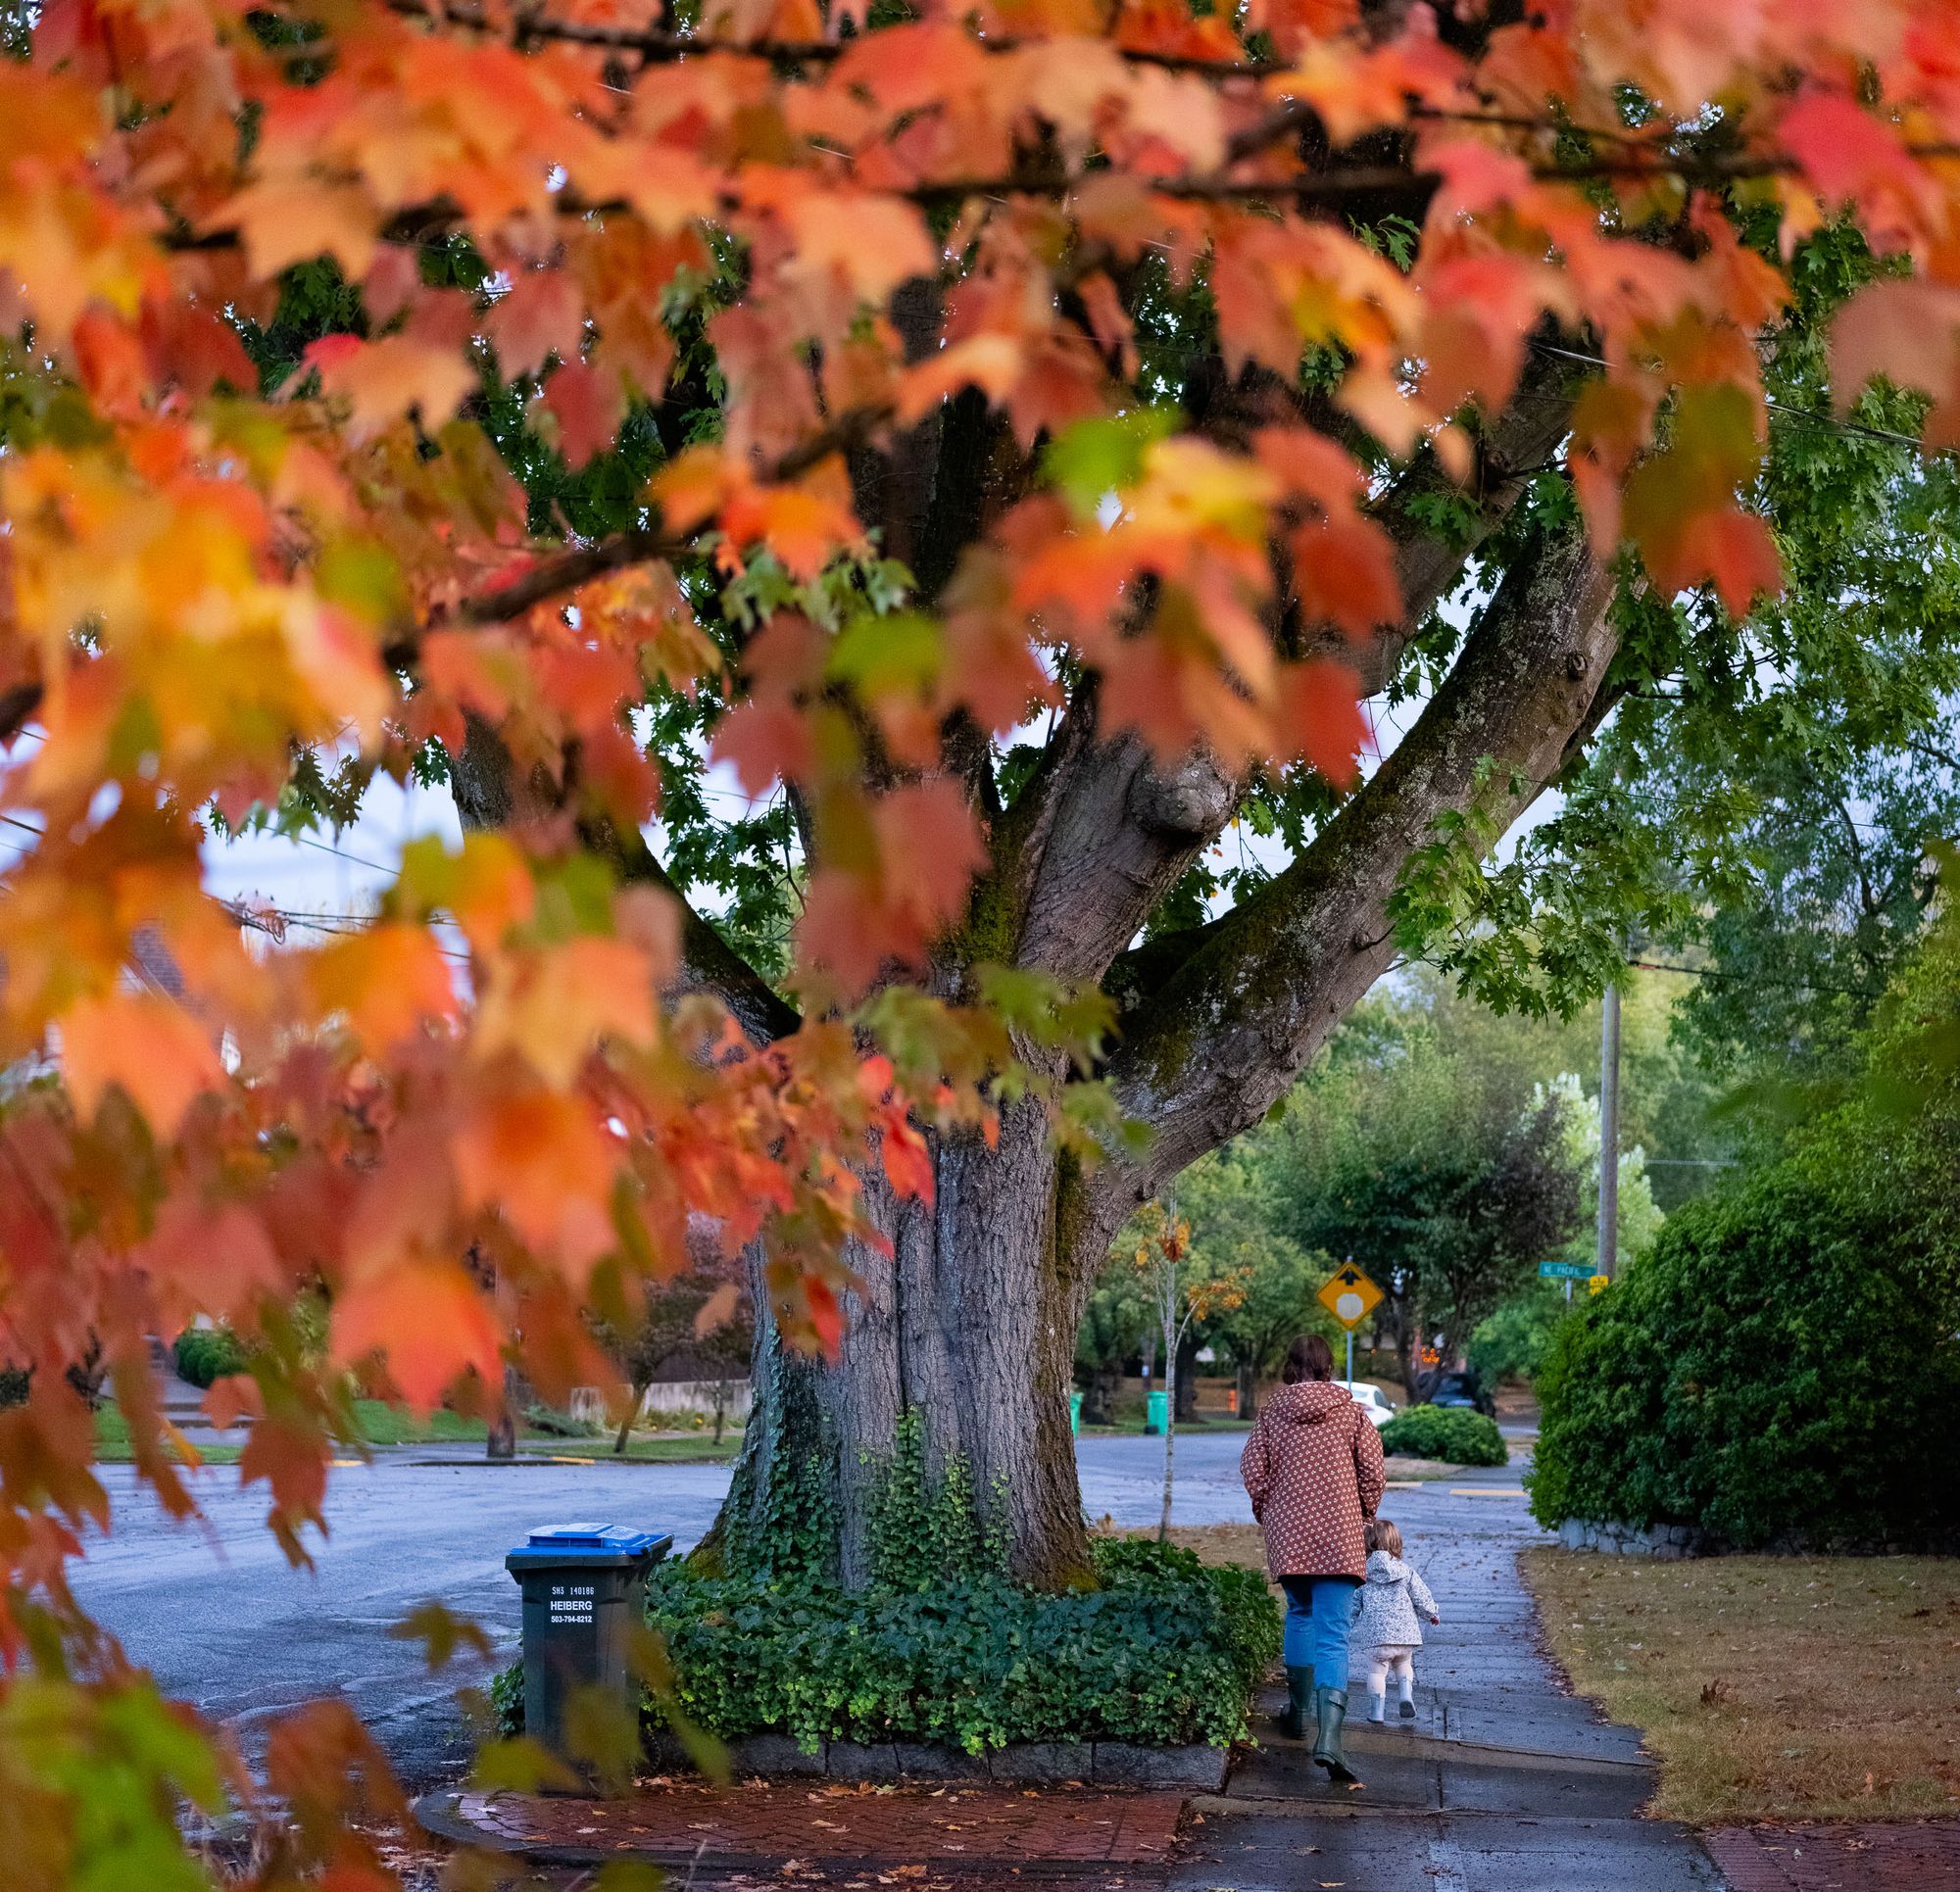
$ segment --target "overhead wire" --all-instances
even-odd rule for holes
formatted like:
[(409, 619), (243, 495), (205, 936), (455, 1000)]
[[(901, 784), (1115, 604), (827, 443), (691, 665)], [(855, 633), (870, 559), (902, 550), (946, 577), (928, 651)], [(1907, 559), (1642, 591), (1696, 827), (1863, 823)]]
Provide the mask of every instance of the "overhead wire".
[[(1764, 395), (1767, 410), (1816, 426), (1844, 434), (1908, 447), (1930, 458), (1949, 458), (1954, 449), (1928, 449), (1920, 439), (1900, 431), (1821, 413)], [(1603, 369), (1613, 365), (1603, 357), (1534, 339), (1529, 344), (1539, 354)]]
[(1630, 956), (1625, 963), (1636, 969), (1682, 975), (1725, 983), (1780, 987), (1792, 990), (1823, 991), (1873, 999), (1882, 996), (1882, 993), (1869, 988), (1806, 979), (1781, 979), (1771, 976), (1732, 973), (1720, 969), (1653, 961)]

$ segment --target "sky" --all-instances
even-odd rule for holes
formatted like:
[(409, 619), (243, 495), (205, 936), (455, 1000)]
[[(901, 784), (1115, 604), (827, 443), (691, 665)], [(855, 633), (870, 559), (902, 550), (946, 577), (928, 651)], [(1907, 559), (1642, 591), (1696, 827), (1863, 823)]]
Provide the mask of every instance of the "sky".
[[(404, 788), (377, 776), (364, 799), (359, 821), (336, 838), (328, 834), (297, 839), (267, 833), (209, 838), (203, 849), (208, 890), (220, 898), (278, 907), (301, 930), (306, 921), (370, 914), (394, 877), (405, 843), (434, 833), (454, 847), (461, 842), (461, 823), (447, 789)], [(1419, 699), (1392, 707), (1379, 697), (1363, 705), (1374, 736), (1374, 754), (1363, 757), (1364, 772), (1371, 772), (1413, 725), (1425, 704)], [(1277, 871), (1288, 857), (1279, 837), (1259, 838), (1244, 827), (1228, 831), (1221, 844)], [(731, 768), (713, 767), (708, 776), (708, 797), (733, 817), (750, 805)], [(1551, 790), (1510, 830), (1499, 852), (1514, 847), (1518, 837), (1556, 811), (1560, 798)], [(659, 848), (657, 831), (649, 839)]]

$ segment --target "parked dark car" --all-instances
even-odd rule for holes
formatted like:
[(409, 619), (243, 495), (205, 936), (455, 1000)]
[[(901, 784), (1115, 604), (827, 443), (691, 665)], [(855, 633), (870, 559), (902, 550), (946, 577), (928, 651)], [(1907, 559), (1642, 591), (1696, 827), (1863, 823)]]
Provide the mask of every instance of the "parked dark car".
[(1424, 1394), (1425, 1403), (1446, 1408), (1471, 1409), (1494, 1418), (1494, 1397), (1484, 1388), (1477, 1375), (1470, 1371), (1448, 1371), (1437, 1375), (1429, 1382)]

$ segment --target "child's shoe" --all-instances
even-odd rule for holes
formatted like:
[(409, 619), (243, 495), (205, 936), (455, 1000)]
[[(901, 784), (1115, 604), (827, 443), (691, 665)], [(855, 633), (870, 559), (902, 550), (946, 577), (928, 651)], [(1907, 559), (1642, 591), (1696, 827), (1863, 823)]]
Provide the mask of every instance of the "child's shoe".
[(1372, 1723), (1382, 1723), (1385, 1720), (1385, 1693), (1370, 1693), (1368, 1719)]
[(1416, 1718), (1416, 1709), (1411, 1699), (1403, 1698), (1399, 1705), (1399, 1717), (1402, 1722), (1413, 1722)]

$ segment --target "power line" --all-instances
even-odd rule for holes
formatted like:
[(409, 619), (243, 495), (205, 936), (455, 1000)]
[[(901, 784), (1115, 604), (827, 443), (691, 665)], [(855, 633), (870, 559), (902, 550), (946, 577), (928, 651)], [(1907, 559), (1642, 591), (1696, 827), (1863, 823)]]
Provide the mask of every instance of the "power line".
[(386, 874), (395, 873), (397, 869), (353, 853), (305, 835), (284, 837), (302, 846), (309, 847), (376, 872)]
[[(1949, 458), (1952, 449), (1929, 450), (1921, 440), (1902, 432), (1819, 413), (1764, 395), (1767, 410), (1828, 430), (1912, 448), (1915, 452), (1930, 458)], [(1544, 355), (1609, 370), (1612, 364), (1604, 358), (1534, 339), (1530, 345)]]
[(1637, 969), (1677, 974), (1727, 983), (1752, 984), (1797, 990), (1830, 992), (1871, 999), (1880, 997), (1883, 993), (1871, 989), (1805, 979), (1780, 979), (1770, 976), (1730, 973), (1717, 969), (1651, 961), (1630, 957), (1625, 963)]

